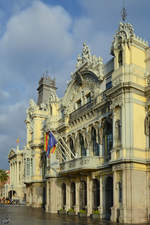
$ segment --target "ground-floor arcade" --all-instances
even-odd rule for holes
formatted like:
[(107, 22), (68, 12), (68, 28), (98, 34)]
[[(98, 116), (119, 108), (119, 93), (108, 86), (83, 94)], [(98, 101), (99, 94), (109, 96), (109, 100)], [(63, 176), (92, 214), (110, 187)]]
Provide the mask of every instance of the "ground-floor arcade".
[(72, 173), (60, 174), (56, 177), (49, 177), (43, 182), (28, 184), (27, 187), (27, 204), (34, 207), (41, 207), (45, 206), (45, 210), (50, 213), (57, 213), (59, 209), (63, 209), (67, 212), (72, 208), (77, 216), (80, 211), (85, 211), (88, 217), (95, 212), (99, 211), (99, 218), (109, 220), (113, 222), (128, 223), (140, 223), (147, 222), (149, 219), (150, 210), (149, 191), (149, 171), (145, 165), (134, 163), (128, 163), (120, 164), (114, 165), (94, 171), (80, 171)]

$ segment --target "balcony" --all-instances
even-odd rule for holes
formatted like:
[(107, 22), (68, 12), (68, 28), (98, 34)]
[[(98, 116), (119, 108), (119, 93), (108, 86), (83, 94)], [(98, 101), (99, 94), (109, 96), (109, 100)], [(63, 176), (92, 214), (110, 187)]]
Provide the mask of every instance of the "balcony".
[(95, 101), (94, 100), (82, 106), (73, 112), (69, 115), (69, 122), (73, 122), (71, 121), (75, 120), (84, 115), (91, 110), (91, 109), (94, 105)]
[(97, 156), (85, 156), (83, 157), (77, 158), (70, 161), (67, 161), (60, 164), (60, 173), (73, 173), (81, 171), (85, 171), (96, 170), (101, 164), (102, 166), (103, 161), (103, 157)]
[(30, 176), (26, 176), (25, 178), (24, 176), (23, 183), (27, 184), (32, 183), (32, 177)]

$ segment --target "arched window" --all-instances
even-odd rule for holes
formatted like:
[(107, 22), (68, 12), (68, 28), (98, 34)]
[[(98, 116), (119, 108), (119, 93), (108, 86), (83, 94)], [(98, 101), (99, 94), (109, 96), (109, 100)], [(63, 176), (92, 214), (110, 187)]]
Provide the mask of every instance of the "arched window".
[(79, 138), (81, 150), (81, 156), (86, 156), (86, 151), (84, 143), (84, 139), (82, 135), (83, 134), (79, 134)]
[(52, 105), (50, 104), (49, 108), (50, 110), (50, 115), (54, 114), (53, 113)]
[(111, 215), (111, 208), (113, 205), (113, 178), (109, 176), (109, 177), (106, 178), (105, 187), (105, 208), (106, 212), (105, 219), (110, 219)]
[(80, 209), (86, 209), (87, 203), (87, 183), (85, 181), (81, 181), (80, 186)]
[(111, 152), (113, 145), (113, 135), (112, 130), (113, 132), (112, 123), (112, 119), (108, 118), (107, 118), (104, 123), (104, 133), (103, 140), (104, 152), (105, 160), (110, 160), (111, 156)]
[(95, 156), (99, 156), (99, 146), (97, 142), (96, 141), (96, 129), (93, 127), (92, 126), (91, 133), (91, 139), (93, 147), (93, 155)]
[(74, 181), (72, 184), (71, 182), (71, 207), (73, 208), (76, 204), (76, 189)]
[(98, 206), (99, 208), (100, 202), (100, 185), (99, 180), (95, 179), (93, 181), (93, 209), (96, 210), (97, 210)]
[(119, 202), (122, 203), (122, 182), (120, 182), (122, 181), (118, 182), (119, 194)]
[(120, 50), (118, 56), (118, 61), (119, 67), (123, 65), (123, 52), (124, 51)]
[[(70, 136), (69, 140), (70, 150), (71, 150), (73, 154), (75, 154), (75, 150), (73, 140)], [(73, 155), (70, 156), (73, 158)]]
[(66, 184), (64, 182), (62, 185), (62, 207), (65, 208), (66, 202)]

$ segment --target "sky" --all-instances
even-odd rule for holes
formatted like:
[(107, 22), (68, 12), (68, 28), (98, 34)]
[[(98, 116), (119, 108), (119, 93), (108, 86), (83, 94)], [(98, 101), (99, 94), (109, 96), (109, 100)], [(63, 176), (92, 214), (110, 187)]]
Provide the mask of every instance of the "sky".
[[(37, 92), (38, 82), (44, 72), (48, 70), (51, 77), (56, 79), (56, 84), (58, 88), (57, 93), (59, 97), (63, 96), (67, 83), (71, 78), (71, 72), (75, 71), (75, 67), (77, 55), (81, 53), (83, 42), (88, 44), (92, 53), (102, 57), (105, 63), (111, 58), (110, 51), (111, 44), (115, 33), (121, 20), (121, 12), (123, 0), (0, 0), (0, 168), (4, 169), (8, 169), (8, 154), (11, 148), (15, 148), (17, 138), (20, 138), (20, 149), (26, 144), (26, 129), (25, 124), (26, 110), (29, 104), (29, 100), (32, 98), (37, 102)], [(150, 4), (150, 0), (126, 0), (125, 4), (127, 9), (128, 14), (127, 21), (133, 25), (137, 35), (144, 38), (145, 40), (150, 41), (150, 32), (149, 28), (150, 16), (149, 12)]]

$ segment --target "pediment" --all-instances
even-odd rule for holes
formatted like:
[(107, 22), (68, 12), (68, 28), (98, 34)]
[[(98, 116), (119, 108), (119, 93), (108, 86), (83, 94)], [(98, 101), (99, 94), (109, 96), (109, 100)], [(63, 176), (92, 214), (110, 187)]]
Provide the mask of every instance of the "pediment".
[(97, 76), (92, 72), (87, 70), (83, 70), (83, 71), (78, 72), (73, 75), (72, 79), (67, 88), (64, 96), (62, 100), (62, 105), (63, 105), (65, 109), (65, 113), (69, 114), (70, 113), (75, 110), (76, 110), (77, 106), (77, 103), (81, 100), (83, 104), (86, 104), (87, 100), (87, 96), (90, 94), (93, 99), (99, 92), (100, 94), (101, 86), (101, 82)]

